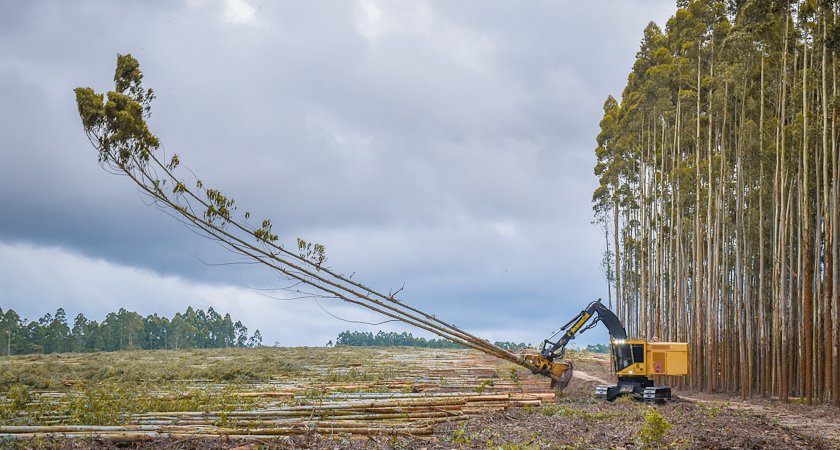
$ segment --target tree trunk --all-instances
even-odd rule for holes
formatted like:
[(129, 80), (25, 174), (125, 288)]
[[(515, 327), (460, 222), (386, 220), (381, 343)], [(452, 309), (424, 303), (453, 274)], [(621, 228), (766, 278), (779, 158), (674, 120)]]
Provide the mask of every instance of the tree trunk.
[(801, 215), (803, 228), (802, 237), (804, 244), (803, 256), (801, 260), (803, 267), (803, 284), (802, 288), (803, 302), (802, 317), (804, 337), (804, 393), (806, 404), (811, 405), (813, 396), (812, 373), (813, 359), (812, 336), (812, 293), (813, 275), (810, 264), (811, 248), (811, 224), (809, 199), (808, 136), (807, 91), (807, 45), (804, 45), (802, 77), (803, 127), (802, 172), (802, 185), (800, 189), (802, 197)]

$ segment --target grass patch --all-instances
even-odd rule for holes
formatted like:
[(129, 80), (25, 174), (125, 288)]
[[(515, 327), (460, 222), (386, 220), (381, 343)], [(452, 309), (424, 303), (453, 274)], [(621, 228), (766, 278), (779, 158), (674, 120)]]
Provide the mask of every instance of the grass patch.
[[(312, 399), (323, 396), (326, 392), (315, 388), (319, 385), (340, 382), (377, 382), (396, 377), (392, 367), (374, 364), (367, 369), (345, 368), (348, 360), (375, 360), (380, 353), (375, 349), (277, 348), (211, 349), (172, 351), (130, 351), (77, 354), (58, 354), (0, 357), (0, 425), (31, 425), (56, 423), (80, 425), (109, 425), (125, 423), (129, 416), (144, 413), (194, 411), (203, 412), (221, 412), (252, 409), (284, 401), (256, 396), (243, 396), (236, 393), (282, 389), (282, 380), (301, 380), (313, 385)], [(221, 421), (226, 424), (228, 419), (223, 416)]]
[(705, 415), (710, 418), (715, 418), (724, 410), (724, 406), (717, 403), (713, 403), (697, 402), (696, 405), (701, 412)]
[[(150, 384), (130, 385), (109, 382), (105, 383), (77, 386), (57, 398), (43, 394), (29, 394), (32, 400), (22, 405), (7, 396), (7, 400), (0, 408), (0, 422), (5, 425), (35, 425), (56, 422), (73, 425), (115, 425), (125, 423), (129, 415), (146, 413), (161, 412), (199, 411), (204, 412), (219, 411), (244, 410), (251, 409), (256, 399), (236, 396), (234, 390), (229, 388), (194, 390), (182, 389), (180, 394), (152, 394), (158, 387)], [(178, 386), (169, 386), (177, 391)]]
[(303, 371), (308, 357), (301, 349), (285, 349), (262, 348), (258, 349), (214, 349), (183, 351), (130, 351), (83, 354), (59, 354), (16, 356), (0, 358), (0, 391), (5, 391), (14, 385), (21, 384), (36, 390), (59, 390), (66, 385), (81, 382), (119, 382), (123, 383), (154, 382), (191, 379), (204, 379), (214, 381), (224, 381), (266, 379), (278, 375), (293, 375)]
[(539, 412), (544, 415), (557, 417), (578, 418), (586, 420), (604, 420), (611, 419), (623, 416), (627, 414), (626, 412), (620, 410), (604, 411), (591, 411), (577, 407), (569, 407), (558, 404), (551, 404), (543, 407)]
[(468, 447), (472, 446), (473, 442), (470, 434), (467, 429), (467, 423), (463, 422), (460, 426), (453, 430), (449, 437), (449, 443), (455, 446), (463, 446)]
[(658, 448), (663, 444), (665, 435), (672, 427), (671, 423), (655, 408), (649, 407), (644, 416), (644, 424), (639, 431), (636, 436), (642, 448)]

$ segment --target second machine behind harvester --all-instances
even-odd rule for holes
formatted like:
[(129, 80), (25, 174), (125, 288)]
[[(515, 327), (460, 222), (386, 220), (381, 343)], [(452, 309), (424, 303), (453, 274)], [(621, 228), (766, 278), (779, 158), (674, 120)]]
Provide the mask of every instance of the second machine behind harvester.
[[(606, 326), (610, 335), (610, 349), (612, 358), (612, 369), (618, 379), (617, 385), (600, 385), (596, 387), (596, 397), (611, 401), (622, 395), (630, 395), (639, 400), (652, 403), (663, 403), (671, 398), (671, 388), (667, 386), (656, 386), (652, 376), (687, 376), (688, 362), (688, 343), (650, 341), (643, 339), (628, 339), (625, 329), (616, 315), (601, 303), (600, 299), (591, 303), (574, 318), (542, 343), (539, 354), (525, 354), (524, 359), (538, 369), (534, 372), (552, 377), (551, 388), (561, 390), (567, 386), (572, 376), (573, 368), (571, 361), (563, 360), (567, 344), (578, 334), (590, 329), (600, 321)], [(565, 332), (557, 341), (551, 341), (564, 330)], [(594, 317), (594, 321), (587, 323)]]

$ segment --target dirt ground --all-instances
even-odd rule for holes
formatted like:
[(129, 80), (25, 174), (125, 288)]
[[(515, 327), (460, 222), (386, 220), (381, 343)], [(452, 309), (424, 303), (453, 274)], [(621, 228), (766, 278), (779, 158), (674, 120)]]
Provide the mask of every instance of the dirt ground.
[[(449, 425), (437, 431), (438, 442), (429, 448), (459, 447), (464, 448), (608, 448), (625, 449), (646, 448), (723, 449), (737, 448), (748, 449), (840, 449), (840, 409), (826, 405), (809, 407), (766, 400), (743, 401), (727, 396), (675, 391), (675, 399), (667, 404), (653, 407), (622, 399), (611, 404), (593, 399), (594, 387), (612, 378), (601, 360), (577, 361), (575, 376), (556, 403), (538, 410), (516, 409), (476, 417), (461, 425)], [(650, 427), (645, 415), (652, 407), (671, 424), (660, 440), (652, 442), (643, 440), (640, 435), (642, 430)]]
[[(416, 436), (382, 433), (365, 436), (345, 434), (312, 433), (278, 436), (269, 440), (252, 441), (222, 437), (205, 438), (161, 439), (119, 445), (124, 448), (145, 449), (203, 449), (312, 448), (321, 449), (392, 448), (441, 449), (445, 448), (562, 449), (614, 448), (619, 449), (655, 448), (696, 449), (764, 449), (840, 449), (840, 409), (825, 405), (810, 407), (767, 400), (742, 401), (738, 398), (693, 392), (675, 392), (675, 399), (666, 405), (650, 406), (625, 398), (610, 404), (593, 398), (595, 386), (613, 379), (601, 358), (591, 355), (578, 355), (575, 361), (575, 378), (558, 398), (532, 406), (511, 406), (504, 409), (471, 415), (461, 420), (436, 424), (431, 435)], [(101, 449), (116, 447), (113, 443), (92, 438), (72, 439), (65, 437), (42, 436), (34, 440), (0, 442), (4, 447)], [(511, 384), (510, 378), (530, 390), (544, 381), (523, 371), (511, 372), (510, 364), (485, 358), (483, 371), (496, 364), (496, 374), (483, 374), (498, 385)], [(416, 358), (417, 349), (391, 349), (397, 359), (410, 355)], [(477, 362), (475, 353), (464, 351), (464, 361)], [(458, 364), (458, 358), (453, 358), (445, 363)], [(483, 381), (480, 386), (494, 386)]]
[[(497, 445), (513, 447), (523, 444), (535, 448), (643, 448), (647, 447), (715, 449), (720, 448), (774, 448), (825, 449), (840, 448), (840, 442), (818, 426), (809, 425), (812, 417), (823, 415), (825, 411), (789, 414), (781, 420), (775, 412), (784, 406), (764, 407), (760, 409), (717, 400), (700, 402), (680, 398), (665, 405), (653, 407), (672, 425), (661, 440), (653, 445), (644, 445), (639, 438), (640, 430), (646, 426), (644, 409), (649, 407), (630, 402), (620, 401), (614, 403), (594, 402), (577, 395), (583, 389), (575, 389), (575, 393), (558, 401), (559, 409), (549, 408), (536, 412), (517, 410), (491, 414), (470, 420), (462, 429), (450, 428), (444, 432), (461, 438), (455, 443), (472, 448), (484, 448)], [(840, 418), (836, 409), (827, 412), (830, 416), (822, 418), (823, 422), (833, 422), (835, 429)], [(595, 383), (581, 382), (577, 387), (594, 387)]]

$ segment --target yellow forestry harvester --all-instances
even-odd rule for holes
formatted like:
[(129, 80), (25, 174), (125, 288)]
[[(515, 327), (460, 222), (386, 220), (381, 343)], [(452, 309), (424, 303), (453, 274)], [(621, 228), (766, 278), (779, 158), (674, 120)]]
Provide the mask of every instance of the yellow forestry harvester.
[[(608, 329), (611, 338), (610, 342), (613, 370), (618, 379), (617, 385), (600, 385), (596, 387), (596, 397), (611, 401), (622, 395), (631, 395), (638, 400), (653, 403), (663, 403), (671, 398), (671, 388), (667, 386), (654, 386), (653, 376), (669, 375), (674, 376), (683, 376), (688, 374), (688, 343), (650, 341), (642, 339), (628, 339), (624, 328), (617, 316), (601, 303), (600, 299), (591, 303), (579, 314), (542, 343), (539, 354), (525, 354), (524, 359), (537, 368), (535, 372), (552, 378), (551, 387), (560, 390), (565, 388), (572, 376), (573, 368), (571, 362), (563, 359), (567, 344), (579, 334), (595, 326), (598, 322), (602, 322)], [(551, 341), (562, 332), (566, 332), (557, 340)]]

